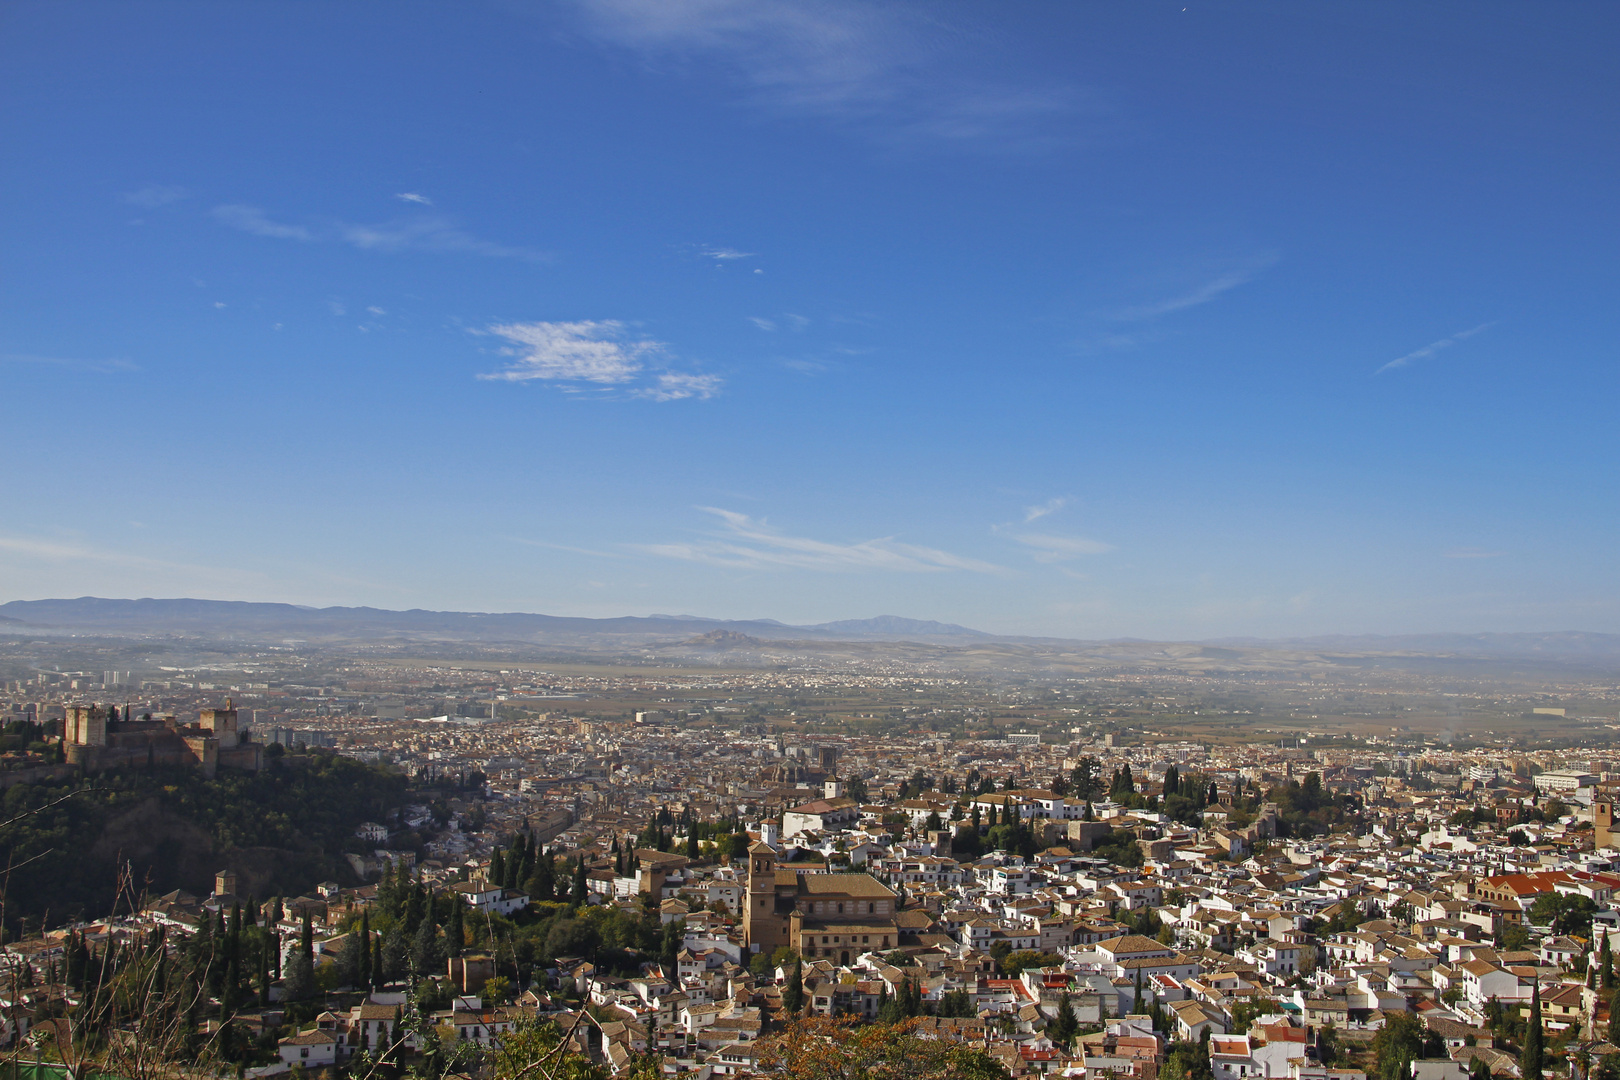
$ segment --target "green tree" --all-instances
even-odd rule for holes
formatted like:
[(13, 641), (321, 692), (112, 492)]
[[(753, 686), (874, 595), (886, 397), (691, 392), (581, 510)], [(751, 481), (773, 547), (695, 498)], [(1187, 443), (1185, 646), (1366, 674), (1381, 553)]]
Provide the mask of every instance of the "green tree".
[(1160, 1071), (1161, 1080), (1213, 1080), (1213, 1072), (1210, 1062), (1207, 1038), (1196, 1042), (1178, 1041), (1170, 1047), (1164, 1067)]
[(1056, 1016), (1047, 1026), (1046, 1034), (1053, 1042), (1067, 1049), (1071, 1047), (1079, 1029), (1079, 1022), (1074, 1010), (1071, 995), (1066, 987), (1061, 993)]
[(804, 1002), (804, 996), (802, 976), (802, 961), (796, 959), (782, 995), (783, 1011), (789, 1016), (796, 1016), (801, 1012)]
[(1520, 1056), (1520, 1068), (1522, 1080), (1543, 1080), (1545, 1061), (1544, 1037), (1542, 1017), (1542, 1009), (1538, 982), (1533, 986), (1529, 1020)]
[(1410, 1074), (1410, 1063), (1421, 1058), (1424, 1034), (1421, 1023), (1412, 1012), (1386, 1012), (1384, 1024), (1372, 1041), (1372, 1053), (1377, 1080), (1407, 1080)]
[(1590, 935), (1593, 918), (1598, 908), (1589, 897), (1552, 892), (1539, 896), (1532, 905), (1529, 912), (1531, 920), (1538, 924), (1549, 925), (1553, 934), (1585, 936)]
[(315, 992), (315, 979), (312, 961), (300, 951), (286, 965), (284, 977), (284, 993), (287, 999), (294, 1001), (301, 1001), (310, 997)]
[(410, 950), (405, 938), (402, 925), (397, 922), (384, 935), (381, 950), (382, 977), (387, 981), (396, 981), (406, 975), (410, 959)]
[(1519, 951), (1525, 949), (1529, 943), (1529, 932), (1521, 923), (1513, 922), (1505, 924), (1502, 931), (1498, 936), (1497, 944), (1502, 951)]
[(411, 964), (418, 978), (444, 973), (445, 968), (445, 950), (443, 942), (431, 919), (423, 919), (418, 928), (411, 950)]

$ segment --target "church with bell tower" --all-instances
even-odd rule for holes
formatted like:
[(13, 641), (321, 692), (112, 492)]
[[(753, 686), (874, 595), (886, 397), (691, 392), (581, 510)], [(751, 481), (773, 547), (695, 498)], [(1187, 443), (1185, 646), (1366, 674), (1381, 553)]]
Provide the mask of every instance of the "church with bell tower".
[(746, 943), (751, 950), (769, 955), (782, 946), (790, 946), (806, 959), (827, 959), (846, 966), (865, 952), (887, 951), (899, 945), (897, 893), (867, 873), (802, 873), (778, 867), (777, 852), (762, 840), (748, 848), (748, 882), (743, 922)]

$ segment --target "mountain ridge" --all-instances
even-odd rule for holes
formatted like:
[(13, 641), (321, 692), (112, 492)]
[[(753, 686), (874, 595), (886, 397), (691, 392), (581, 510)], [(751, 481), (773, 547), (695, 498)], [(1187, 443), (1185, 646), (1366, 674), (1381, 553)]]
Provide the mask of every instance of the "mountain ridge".
[(1575, 660), (1620, 657), (1620, 634), (1580, 631), (1448, 633), (1389, 635), (1322, 635), (1281, 639), (1230, 637), (1192, 641), (1151, 641), (1138, 638), (1081, 639), (994, 634), (950, 623), (888, 615), (796, 626), (771, 619), (734, 620), (663, 614), (593, 618), (518, 612), (447, 612), (416, 608), (400, 611), (369, 607), (316, 607), (279, 603), (181, 598), (114, 599), (87, 596), (69, 599), (14, 600), (0, 605), (0, 627), (8, 634), (36, 629), (274, 638), (397, 637), (411, 639), (490, 642), (515, 640), (542, 643), (587, 639), (605, 643), (659, 642), (678, 644), (716, 634), (715, 644), (751, 639), (756, 642), (921, 642), (950, 647), (996, 644), (1059, 648), (1111, 646), (1150, 650), (1170, 646), (1319, 653), (1408, 654), (1492, 659), (1509, 657)]

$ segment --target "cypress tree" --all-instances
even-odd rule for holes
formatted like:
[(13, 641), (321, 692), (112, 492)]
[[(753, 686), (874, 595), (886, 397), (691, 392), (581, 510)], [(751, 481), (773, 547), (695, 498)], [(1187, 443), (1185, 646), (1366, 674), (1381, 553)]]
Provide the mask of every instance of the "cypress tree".
[(267, 936), (259, 935), (256, 953), (256, 975), (259, 1003), (266, 1006), (269, 1002), (270, 966), (269, 954), (270, 944)]
[(1079, 1023), (1074, 1010), (1070, 992), (1065, 987), (1060, 996), (1057, 1015), (1049, 1026), (1047, 1033), (1053, 1042), (1067, 1049), (1071, 1045), (1078, 1031)]
[(555, 861), (553, 856), (542, 849), (538, 855), (532, 893), (532, 898), (539, 901), (550, 901), (555, 899)]
[(575, 904), (582, 904), (586, 901), (588, 889), (586, 869), (582, 853), (576, 860), (571, 902)]
[(1542, 1010), (1538, 981), (1533, 988), (1532, 1000), (1527, 1032), (1521, 1054), (1520, 1067), (1523, 1080), (1543, 1080), (1544, 1050), (1543, 1041)]
[(787, 985), (782, 997), (784, 1011), (790, 1016), (797, 1016), (802, 1009), (804, 1000), (802, 976), (802, 960), (796, 959), (790, 974)]
[(302, 920), (301, 937), (301, 954), (304, 958), (313, 962), (313, 934), (311, 916), (309, 911), (305, 910)]
[(425, 978), (436, 973), (442, 973), (445, 966), (444, 945), (432, 921), (425, 920), (420, 924), (413, 946), (411, 959), (417, 978)]
[(462, 955), (465, 937), (464, 924), (464, 912), (465, 904), (456, 894), (452, 893), (451, 900), (451, 911), (446, 923), (446, 942), (448, 955), (453, 958)]
[(372, 964), (372, 941), (369, 923), (369, 911), (362, 911), (360, 934), (361, 945), (359, 959), (360, 970), (359, 974), (361, 987), (366, 990), (373, 987)]
[(492, 857), (489, 873), (489, 881), (494, 886), (503, 887), (505, 879), (505, 860), (503, 850), (496, 848)]
[(415, 933), (423, 917), (423, 899), (421, 891), (413, 882), (406, 887), (406, 896), (402, 920), (403, 924), (402, 932), (407, 935)]

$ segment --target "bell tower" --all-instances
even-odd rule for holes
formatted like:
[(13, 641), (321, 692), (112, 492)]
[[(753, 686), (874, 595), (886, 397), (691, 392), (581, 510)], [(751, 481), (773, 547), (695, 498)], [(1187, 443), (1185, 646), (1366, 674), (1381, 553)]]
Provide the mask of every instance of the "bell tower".
[(782, 922), (775, 910), (776, 851), (762, 840), (751, 845), (748, 850), (748, 881), (743, 923), (746, 943), (756, 951), (773, 951), (784, 937)]

